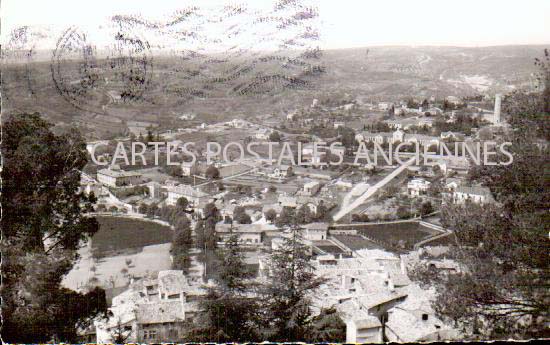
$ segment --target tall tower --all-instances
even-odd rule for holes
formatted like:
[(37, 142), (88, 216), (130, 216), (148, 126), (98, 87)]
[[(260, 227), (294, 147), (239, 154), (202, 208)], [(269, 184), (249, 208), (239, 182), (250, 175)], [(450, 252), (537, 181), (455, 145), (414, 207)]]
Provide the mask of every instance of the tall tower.
[(500, 118), (501, 116), (501, 94), (496, 94), (495, 96), (494, 115), (493, 120), (493, 124), (499, 124), (501, 120)]

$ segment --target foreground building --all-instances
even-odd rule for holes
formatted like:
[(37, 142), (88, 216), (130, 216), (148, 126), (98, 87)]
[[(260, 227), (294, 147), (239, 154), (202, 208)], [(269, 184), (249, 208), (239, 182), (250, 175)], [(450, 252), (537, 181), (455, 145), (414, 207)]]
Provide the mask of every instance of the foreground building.
[(191, 323), (199, 311), (198, 300), (205, 292), (198, 286), (190, 286), (182, 271), (169, 270), (159, 272), (157, 277), (148, 277), (132, 282), (127, 290), (114, 298), (110, 311), (112, 315), (109, 319), (96, 321), (97, 343), (113, 343), (118, 335), (127, 339), (123, 342), (145, 342), (149, 343), (168, 342), (180, 342), (184, 340), (185, 328), (187, 324)]
[(335, 307), (346, 324), (346, 343), (380, 343), (386, 341), (398, 341), (449, 340), (457, 338), (457, 331), (437, 318), (430, 302), (435, 298), (435, 290), (424, 290), (407, 277), (406, 259), (381, 250), (359, 250), (354, 253), (355, 257), (315, 260), (315, 266), (317, 275), (326, 279), (326, 283), (322, 285), (313, 297), (315, 306), (320, 309)]

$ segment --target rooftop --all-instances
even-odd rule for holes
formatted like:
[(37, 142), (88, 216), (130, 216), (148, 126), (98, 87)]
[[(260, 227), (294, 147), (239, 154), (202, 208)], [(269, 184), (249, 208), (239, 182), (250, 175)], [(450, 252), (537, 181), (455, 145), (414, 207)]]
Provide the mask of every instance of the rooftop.
[(489, 189), (489, 188), (482, 186), (459, 186), (455, 189), (457, 193), (462, 193), (470, 195), (478, 195), (488, 197), (492, 197), (492, 195)]
[(99, 170), (98, 169), (97, 174), (100, 174), (116, 178), (125, 177), (138, 177), (142, 175), (138, 172), (134, 171), (126, 171), (122, 170), (117, 166), (113, 166), (108, 168)]
[(166, 301), (153, 303), (139, 304), (136, 311), (137, 317), (137, 321), (142, 324), (146, 324), (163, 323), (180, 321), (184, 321), (184, 311), (182, 302), (178, 300)]
[(168, 186), (167, 190), (170, 192), (180, 194), (185, 196), (189, 196), (198, 198), (202, 197), (206, 197), (209, 195), (188, 185), (182, 184), (179, 185), (175, 186)]

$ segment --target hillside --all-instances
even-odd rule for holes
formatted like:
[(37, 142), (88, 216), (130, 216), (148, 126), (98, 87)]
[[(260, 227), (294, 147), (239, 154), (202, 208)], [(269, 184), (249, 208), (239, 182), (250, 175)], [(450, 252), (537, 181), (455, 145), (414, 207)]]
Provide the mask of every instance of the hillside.
[[(246, 117), (273, 113), (277, 114), (310, 103), (312, 99), (323, 95), (337, 98), (345, 96), (370, 101), (395, 100), (407, 97), (421, 97), (455, 95), (459, 96), (510, 91), (516, 88), (531, 87), (535, 69), (533, 63), (535, 57), (540, 56), (544, 46), (503, 46), (474, 48), (444, 47), (374, 47), (323, 51), (321, 57), (299, 59), (276, 55), (239, 61), (225, 61), (205, 56), (194, 58), (155, 56), (144, 62), (143, 75), (134, 76), (131, 92), (135, 92), (139, 97), (120, 100), (120, 93), (127, 92), (128, 84), (123, 89), (114, 79), (122, 73), (135, 73), (142, 65), (132, 65), (118, 74), (107, 68), (101, 69), (103, 61), (63, 61), (62, 65), (48, 61), (33, 62), (29, 60), (16, 64), (5, 64), (2, 76), (3, 106), (5, 112), (18, 111), (39, 112), (58, 125), (74, 123), (99, 137), (107, 133), (123, 132), (129, 121), (142, 121), (171, 126), (180, 114), (187, 113), (199, 114), (197, 121), (213, 121), (225, 118)], [(325, 73), (304, 72), (306, 66), (322, 66)], [(305, 85), (299, 84), (303, 78)]]

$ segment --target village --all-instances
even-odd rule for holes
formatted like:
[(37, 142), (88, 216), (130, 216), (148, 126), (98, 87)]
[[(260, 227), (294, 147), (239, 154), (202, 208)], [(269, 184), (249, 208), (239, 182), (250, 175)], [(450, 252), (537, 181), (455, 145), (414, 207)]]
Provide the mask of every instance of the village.
[[(222, 248), (232, 235), (237, 237), (256, 281), (270, 279), (269, 256), (285, 239), (298, 233), (301, 242), (308, 247), (315, 274), (326, 280), (314, 297), (315, 310), (336, 308), (346, 325), (346, 342), (427, 341), (458, 339), (461, 331), (437, 318), (430, 302), (435, 296), (435, 290), (422, 288), (409, 278), (409, 270), (420, 264), (451, 274), (461, 271), (460, 267), (445, 256), (447, 244), (453, 241), (452, 230), (441, 226), (438, 210), (446, 203), (483, 204), (495, 202), (488, 187), (467, 183), (466, 174), (476, 163), (475, 144), (486, 141), (505, 142), (508, 126), (500, 117), (501, 95), (473, 100), (449, 97), (441, 101), (431, 99), (372, 103), (359, 100), (336, 105), (314, 99), (309, 107), (290, 111), (282, 116), (265, 116), (214, 123), (199, 123), (196, 115), (184, 114), (180, 118), (185, 127), (166, 129), (145, 124), (131, 130), (127, 138), (89, 142), (88, 151), (109, 162), (118, 143), (169, 141), (181, 143), (192, 141), (196, 144), (176, 153), (182, 160), (178, 165), (143, 165), (117, 164), (90, 166), (82, 172), (81, 190), (98, 198), (94, 214), (110, 223), (108, 242), (123, 241), (118, 244), (106, 243), (100, 256), (95, 238), (81, 252), (81, 260), (65, 279), (65, 285), (81, 290), (100, 285), (108, 291), (113, 317), (81, 332), (88, 341), (111, 342), (114, 330), (123, 327), (128, 333), (128, 341), (181, 340), (180, 330), (195, 319), (200, 312), (199, 304), (213, 272), (204, 256), (208, 247), (193, 249), (190, 271), (174, 270), (170, 231), (174, 226), (165, 215), (172, 209), (181, 207), (191, 220), (191, 228), (208, 219), (214, 210), (218, 214), (211, 237), (212, 246)], [(254, 141), (302, 143), (300, 159), (308, 163), (303, 166), (268, 158), (280, 155), (281, 145), (271, 145), (258, 157), (224, 149), (224, 157), (238, 158), (233, 162), (217, 157), (208, 157), (207, 141), (249, 143)], [(438, 152), (443, 143), (447, 151), (457, 142), (465, 143), (466, 150), (431, 156), (431, 164), (417, 164), (412, 150), (404, 150), (404, 164), (387, 165), (382, 157), (389, 152), (369, 151), (378, 164), (359, 162), (354, 158), (358, 146), (385, 148), (402, 143)], [(132, 232), (139, 222), (165, 228), (156, 235), (140, 232), (143, 238)], [(117, 220), (127, 220), (126, 235), (117, 235)], [(148, 144), (145, 154), (152, 162), (153, 148)], [(197, 156), (194, 162), (186, 161), (186, 152)], [(323, 151), (314, 146), (318, 141), (326, 145)], [(337, 165), (326, 164), (332, 161), (342, 161)], [(103, 150), (95, 150), (100, 142)]]

